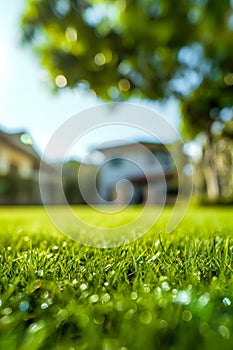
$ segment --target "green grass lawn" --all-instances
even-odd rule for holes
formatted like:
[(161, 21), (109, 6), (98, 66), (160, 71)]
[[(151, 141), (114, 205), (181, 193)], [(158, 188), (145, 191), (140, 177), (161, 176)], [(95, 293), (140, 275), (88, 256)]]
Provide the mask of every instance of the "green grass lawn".
[[(101, 350), (125, 350), (164, 349), (177, 350), (190, 349), (233, 350), (233, 209), (228, 208), (191, 208), (180, 226), (171, 234), (165, 234), (165, 225), (172, 211), (167, 207), (158, 223), (142, 238), (126, 246), (109, 249), (100, 249), (87, 247), (74, 242), (59, 232), (50, 222), (43, 208), (0, 208), (0, 350), (34, 350), (39, 349), (50, 350), (82, 350), (86, 349)], [(76, 211), (86, 218), (91, 217), (94, 223), (99, 223), (103, 218), (89, 209), (76, 207)], [(126, 219), (137, 209), (129, 208)]]

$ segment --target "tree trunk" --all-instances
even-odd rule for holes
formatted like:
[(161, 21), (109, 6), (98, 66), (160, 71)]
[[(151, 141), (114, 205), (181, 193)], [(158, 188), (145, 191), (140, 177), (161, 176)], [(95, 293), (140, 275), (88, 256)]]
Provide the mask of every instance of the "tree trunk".
[(207, 140), (204, 148), (203, 161), (203, 166), (204, 164), (203, 170), (206, 184), (207, 196), (210, 201), (215, 202), (219, 199), (220, 193), (217, 174), (215, 163), (215, 155), (216, 157), (214, 146), (214, 142), (210, 133), (208, 133), (207, 136)]

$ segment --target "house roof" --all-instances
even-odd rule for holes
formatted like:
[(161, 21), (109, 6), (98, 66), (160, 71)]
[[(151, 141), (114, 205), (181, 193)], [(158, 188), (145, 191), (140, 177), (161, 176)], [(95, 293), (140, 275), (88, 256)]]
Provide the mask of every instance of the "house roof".
[(32, 141), (29, 135), (24, 131), (23, 131), (16, 133), (8, 133), (2, 130), (0, 130), (0, 141), (5, 143), (14, 148), (29, 156), (35, 160), (40, 161), (41, 157), (40, 156), (33, 146)]
[(39, 169), (40, 164), (42, 165), (42, 169), (47, 172), (52, 172), (57, 171), (54, 169), (56, 168), (51, 165), (43, 161), (41, 161), (41, 157), (39, 153), (33, 145), (33, 141), (29, 135), (26, 131), (22, 131), (14, 133), (9, 133), (0, 129), (0, 142), (3, 142), (14, 149), (19, 151), (28, 156), (37, 164), (37, 165)]
[(129, 140), (115, 140), (113, 141), (109, 141), (102, 144), (100, 145), (102, 146), (98, 146), (94, 149), (96, 150), (104, 152), (104, 151), (120, 149), (131, 147), (136, 147), (134, 146), (140, 144), (150, 149), (165, 149), (166, 147), (167, 146), (160, 142), (136, 141), (138, 140), (133, 141)]

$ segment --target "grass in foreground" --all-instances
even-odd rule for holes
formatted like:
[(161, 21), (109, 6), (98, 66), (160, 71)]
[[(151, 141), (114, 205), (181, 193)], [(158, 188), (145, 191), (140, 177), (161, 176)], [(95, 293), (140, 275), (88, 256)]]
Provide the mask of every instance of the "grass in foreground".
[[(171, 234), (164, 234), (165, 224), (171, 209), (166, 209), (159, 223), (145, 236), (127, 246), (110, 249), (88, 248), (72, 241), (56, 231), (48, 219), (42, 208), (0, 208), (0, 349), (5, 350), (75, 350), (80, 349), (111, 350), (168, 349), (172, 350), (193, 349), (220, 349), (229, 350), (233, 348), (233, 223), (232, 208), (194, 208), (190, 210), (182, 224)], [(82, 211), (84, 216), (90, 214), (87, 208), (76, 208), (77, 211)]]

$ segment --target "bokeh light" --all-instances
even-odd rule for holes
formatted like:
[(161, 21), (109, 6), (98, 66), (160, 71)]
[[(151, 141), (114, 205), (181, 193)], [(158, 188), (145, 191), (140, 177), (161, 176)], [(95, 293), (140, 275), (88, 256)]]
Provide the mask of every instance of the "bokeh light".
[(57, 87), (62, 88), (64, 88), (67, 84), (67, 80), (65, 76), (63, 75), (57, 75), (55, 79), (55, 83)]

